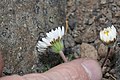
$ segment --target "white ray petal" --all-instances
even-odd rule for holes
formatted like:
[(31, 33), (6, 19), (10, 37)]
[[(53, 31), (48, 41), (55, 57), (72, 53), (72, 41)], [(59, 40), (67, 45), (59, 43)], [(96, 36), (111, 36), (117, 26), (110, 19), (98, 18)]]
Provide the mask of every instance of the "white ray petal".
[(52, 29), (51, 31), (52, 39), (55, 39), (55, 31)]
[(49, 39), (45, 38), (42, 38), (42, 41), (46, 43), (48, 47), (49, 46), (51, 45)]
[(110, 35), (109, 33), (110, 39), (111, 41), (115, 40), (113, 39), (116, 38), (116, 30), (114, 26), (112, 26), (111, 29), (110, 33), (109, 31)]
[(116, 29), (112, 24), (111, 29), (116, 32)]
[(58, 27), (58, 35), (61, 39), (61, 35), (60, 32), (61, 34), (61, 29), (62, 28)]
[(39, 47), (43, 48), (47, 48), (47, 44), (41, 41), (38, 41), (37, 45), (38, 49)]
[(116, 36), (117, 34), (116, 28), (112, 25), (111, 30), (112, 28), (113, 35)]
[(64, 26), (62, 26), (61, 32), (61, 36), (65, 35), (64, 34)]
[(58, 37), (58, 29), (56, 28), (54, 32), (54, 38), (57, 39)]
[(48, 36), (46, 37), (53, 38), (52, 32), (50, 32), (45, 34)]
[(43, 52), (47, 49), (38, 48), (39, 53), (40, 52)]
[(100, 31), (100, 39), (103, 40), (104, 40), (103, 35), (104, 37), (103, 31)]

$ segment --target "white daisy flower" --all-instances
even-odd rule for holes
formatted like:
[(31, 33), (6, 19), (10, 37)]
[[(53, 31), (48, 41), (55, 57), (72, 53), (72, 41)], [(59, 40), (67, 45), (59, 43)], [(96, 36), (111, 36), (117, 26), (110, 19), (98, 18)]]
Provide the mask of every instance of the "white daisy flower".
[(62, 25), (62, 28), (59, 27), (54, 30), (52, 29), (50, 32), (46, 33), (47, 37), (43, 38), (42, 37), (42, 41), (38, 41), (37, 45), (38, 51), (43, 52), (45, 50), (47, 50), (45, 49), (49, 47), (47, 46), (51, 46), (52, 50), (57, 53), (60, 53), (58, 52), (62, 51), (63, 47), (63, 44), (61, 39), (64, 34), (64, 28)]
[(105, 28), (103, 29), (105, 30), (100, 31), (100, 38), (103, 42), (108, 44), (112, 42), (116, 42), (115, 41), (117, 37), (117, 33), (116, 28), (112, 25), (111, 27)]

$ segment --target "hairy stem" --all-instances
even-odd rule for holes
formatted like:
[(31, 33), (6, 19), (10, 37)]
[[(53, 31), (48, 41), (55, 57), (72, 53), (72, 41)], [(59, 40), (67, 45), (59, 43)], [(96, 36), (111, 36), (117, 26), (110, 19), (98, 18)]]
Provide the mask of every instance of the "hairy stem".
[(101, 67), (102, 68), (103, 68), (109, 56), (109, 54), (110, 54), (112, 49), (109, 47), (108, 46), (108, 50), (107, 55), (106, 55)]
[(64, 62), (68, 62), (68, 61), (63, 52), (64, 51), (60, 51), (59, 53), (62, 58), (64, 61)]

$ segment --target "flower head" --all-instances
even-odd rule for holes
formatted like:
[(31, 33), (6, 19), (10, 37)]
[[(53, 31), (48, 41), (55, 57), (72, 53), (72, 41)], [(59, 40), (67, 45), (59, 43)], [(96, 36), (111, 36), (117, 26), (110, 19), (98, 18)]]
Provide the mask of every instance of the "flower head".
[(52, 50), (57, 53), (60, 53), (58, 52), (62, 51), (63, 47), (63, 44), (61, 39), (64, 34), (64, 28), (62, 25), (62, 28), (59, 27), (54, 30), (52, 29), (50, 32), (46, 33), (47, 37), (43, 38), (42, 37), (42, 41), (38, 41), (37, 45), (38, 51), (43, 52), (45, 49), (46, 51), (46, 47), (47, 49), (50, 45), (52, 49)]
[(111, 27), (105, 28), (103, 29), (105, 30), (100, 31), (100, 38), (103, 42), (108, 44), (112, 42), (116, 42), (115, 41), (117, 37), (117, 33), (116, 28), (112, 25)]

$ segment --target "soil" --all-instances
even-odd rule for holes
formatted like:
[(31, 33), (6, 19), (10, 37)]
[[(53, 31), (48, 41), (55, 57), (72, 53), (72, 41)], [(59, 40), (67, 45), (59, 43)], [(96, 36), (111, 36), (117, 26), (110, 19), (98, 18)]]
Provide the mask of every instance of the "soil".
[[(79, 57), (89, 57), (98, 60), (100, 64), (102, 63), (108, 50), (108, 47), (101, 42), (99, 38), (99, 32), (104, 28), (109, 26), (114, 25), (118, 32), (118, 38), (116, 44), (115, 50), (107, 60), (103, 70), (103, 76), (102, 80), (119, 80), (120, 78), (120, 65), (119, 67), (120, 61), (120, 50), (119, 52), (120, 42), (119, 34), (120, 28), (120, 0), (1, 0), (0, 3), (0, 50), (4, 53), (2, 53), (5, 63), (4, 72), (3, 70), (3, 75), (9, 75), (16, 74), (23, 75), (29, 73), (39, 72), (43, 72), (59, 64), (63, 63), (63, 61), (59, 55), (53, 52), (48, 48), (44, 53), (41, 53), (37, 51), (36, 46), (37, 41), (46, 36), (45, 33), (59, 26), (65, 26), (67, 33), (65, 35), (63, 39), (64, 45), (64, 52), (66, 56), (67, 56), (69, 60), (72, 60)], [(68, 20), (68, 24), (64, 23)], [(91, 51), (90, 55), (87, 51)], [(67, 29), (66, 25), (69, 25)]]

